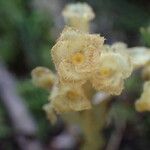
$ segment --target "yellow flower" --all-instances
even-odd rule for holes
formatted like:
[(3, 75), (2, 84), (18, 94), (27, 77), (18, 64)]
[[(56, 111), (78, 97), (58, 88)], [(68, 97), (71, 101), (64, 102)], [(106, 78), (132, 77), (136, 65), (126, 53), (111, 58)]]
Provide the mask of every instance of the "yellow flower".
[(140, 99), (137, 100), (135, 104), (135, 107), (137, 111), (141, 112), (146, 111), (150, 111), (150, 81), (147, 81), (146, 83), (145, 81), (143, 93), (142, 94), (140, 98)]
[(33, 69), (31, 73), (33, 84), (37, 86), (38, 87), (49, 89), (53, 86), (54, 83), (56, 78), (54, 74), (54, 73), (47, 68), (45, 67), (35, 67), (37, 68)]
[(86, 97), (82, 88), (75, 85), (66, 84), (62, 84), (57, 87), (54, 88), (50, 97), (50, 101), (51, 107), (55, 110), (57, 114), (70, 111), (79, 111), (92, 108), (91, 107), (91, 104), (89, 100)]
[(78, 29), (84, 31), (89, 31), (89, 21), (91, 21), (95, 16), (95, 15), (91, 7), (86, 3), (77, 3), (75, 4), (70, 4), (65, 7), (62, 13), (65, 21), (67, 25)]
[(71, 82), (72, 81), (73, 82), (83, 80), (89, 78), (89, 77), (93, 71), (97, 69), (98, 64), (97, 66), (99, 60), (102, 47), (104, 40), (104, 38), (99, 36), (100, 35), (84, 33), (69, 27), (66, 27), (63, 31), (60, 37), (57, 42), (54, 46), (51, 51), (53, 60), (55, 65), (58, 72), (59, 77), (63, 80), (61, 81), (67, 80)]
[(130, 76), (130, 75), (132, 71), (132, 64), (128, 55), (123, 52), (114, 50), (111, 48), (107, 46), (107, 49), (105, 49), (102, 51), (99, 63), (99, 68), (93, 75), (91, 79), (93, 86), (96, 90), (103, 91), (109, 93), (113, 95), (119, 95), (121, 92), (124, 86), (124, 79)]
[(143, 66), (149, 61), (150, 61), (150, 50), (148, 48), (144, 47), (132, 47), (134, 48), (129, 48), (128, 51), (130, 55), (132, 58), (132, 59), (134, 66), (135, 69)]

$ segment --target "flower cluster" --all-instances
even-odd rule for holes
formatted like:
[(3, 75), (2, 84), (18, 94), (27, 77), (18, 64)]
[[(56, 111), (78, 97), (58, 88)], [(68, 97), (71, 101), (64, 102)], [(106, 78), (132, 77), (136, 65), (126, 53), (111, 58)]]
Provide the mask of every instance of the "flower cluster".
[(107, 92), (113, 94), (120, 94), (123, 88), (123, 79), (127, 78), (131, 74), (132, 70), (132, 64), (129, 56), (125, 52), (118, 49), (113, 46), (103, 46), (104, 38), (98, 35), (85, 33), (82, 32), (69, 27), (66, 27), (62, 33), (60, 37), (57, 42), (52, 49), (52, 57), (56, 67), (61, 84), (62, 83), (79, 83), (79, 85), (82, 85), (89, 80), (92, 84), (95, 89)]
[[(84, 3), (78, 3), (76, 4), (71, 4), (66, 6), (63, 12), (63, 15), (66, 22), (70, 27), (65, 27), (57, 41), (55, 45), (52, 47), (51, 52), (52, 58), (57, 72), (57, 76), (48, 69), (43, 67), (39, 67), (35, 68), (32, 72), (32, 79), (34, 84), (39, 87), (43, 87), (48, 89), (52, 87), (51, 93), (49, 99), (49, 103), (44, 106), (46, 112), (48, 117), (52, 121), (56, 121), (56, 114), (58, 114), (70, 111), (80, 111), (92, 108), (92, 98), (96, 92), (96, 91), (105, 92), (112, 95), (120, 95), (124, 87), (124, 80), (130, 76), (133, 70), (133, 66), (139, 58), (136, 52), (137, 50), (130, 52), (126, 44), (119, 42), (114, 44), (110, 46), (104, 44), (104, 37), (97, 34), (89, 34), (89, 23), (95, 16), (92, 9), (88, 4)], [(140, 58), (140, 65), (144, 63)]]
[[(124, 86), (124, 80), (131, 75), (132, 69), (132, 64), (129, 56), (124, 50), (120, 50), (119, 46), (115, 45), (109, 46), (104, 44), (104, 38), (98, 35), (94, 34), (85, 33), (75, 29), (68, 27), (66, 27), (63, 31), (56, 43), (53, 47), (51, 51), (52, 56), (58, 75), (58, 81), (55, 85), (52, 91), (50, 98), (50, 103), (44, 107), (47, 112), (49, 116), (53, 114), (52, 112), (59, 114), (64, 112), (73, 111), (79, 111), (91, 108), (91, 101), (88, 95), (94, 89), (99, 91), (103, 91), (113, 95), (118, 95), (121, 93)], [(91, 85), (88, 93), (86, 90), (87, 83)]]

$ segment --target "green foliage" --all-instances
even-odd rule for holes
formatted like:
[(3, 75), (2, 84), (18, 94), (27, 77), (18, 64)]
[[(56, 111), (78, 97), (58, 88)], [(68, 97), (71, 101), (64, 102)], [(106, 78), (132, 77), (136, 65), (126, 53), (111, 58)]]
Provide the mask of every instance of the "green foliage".
[(140, 32), (141, 30), (141, 35), (143, 40), (145, 44), (145, 45), (150, 47), (150, 26), (146, 28), (141, 28), (141, 29)]
[(114, 103), (110, 111), (110, 116), (114, 121), (115, 122), (120, 122), (118, 123), (130, 121), (131, 122), (135, 121), (137, 119), (136, 116), (136, 112), (135, 112), (133, 107), (130, 106), (125, 104), (126, 103), (120, 102), (117, 101), (117, 103)]
[(126, 94), (127, 92), (130, 96), (131, 94), (135, 97), (141, 96), (139, 95), (141, 94), (143, 87), (143, 82), (141, 78), (141, 75), (139, 71), (132, 73), (132, 75), (126, 80), (125, 84), (125, 88)]
[(21, 95), (25, 100), (29, 109), (33, 115), (37, 123), (38, 127), (38, 135), (42, 140), (46, 139), (51, 128), (51, 126), (49, 122), (46, 118), (46, 115), (43, 109), (42, 110), (43, 105), (47, 103), (48, 101), (48, 95), (49, 95), (48, 91), (42, 90), (44, 89), (37, 88), (33, 86), (30, 80), (26, 80), (18, 82), (18, 89)]
[(38, 11), (35, 9), (31, 7), (31, 1), (15, 0), (14, 1), (10, 0), (1, 0), (0, 3), (0, 55), (2, 59), (9, 63), (14, 63), (14, 66), (17, 62), (18, 64), (18, 58), (20, 61), (20, 65), (24, 66), (23, 62), (30, 69), (34, 66), (39, 65), (43, 65), (50, 66), (51, 62), (49, 57), (49, 50), (51, 46), (52, 42), (50, 34), (50, 29), (52, 25), (52, 22), (50, 16)]
[(2, 103), (0, 106), (0, 139), (4, 139), (8, 137), (10, 137), (10, 136), (12, 132), (12, 130), (8, 121), (8, 119), (5, 109), (4, 110)]
[[(146, 26), (149, 21), (150, 10), (149, 7), (149, 1), (145, 0), (123, 0), (86, 0), (90, 5), (91, 4), (95, 11), (97, 15), (96, 18), (99, 21), (100, 18), (105, 16), (105, 17), (109, 18), (109, 20), (113, 26), (113, 29), (118, 30), (134, 32), (133, 31), (139, 32), (138, 31), (141, 26)], [(81, 0), (75, 0), (77, 1), (81, 1)], [(82, 0), (84, 2), (86, 1), (84, 0)], [(103, 19), (105, 18), (101, 18)]]
[(13, 1), (9, 0), (8, 1), (2, 0), (0, 2), (0, 34), (1, 32), (0, 41), (0, 47), (1, 51), (0, 52), (0, 56), (6, 60), (13, 58), (15, 53), (14, 54), (15, 49), (13, 47), (14, 43), (15, 45), (16, 31), (15, 33), (17, 24), (21, 21), (22, 18), (21, 13), (22, 15), (22, 10), (17, 7), (18, 3), (18, 1), (15, 2), (17, 3), (13, 3)]

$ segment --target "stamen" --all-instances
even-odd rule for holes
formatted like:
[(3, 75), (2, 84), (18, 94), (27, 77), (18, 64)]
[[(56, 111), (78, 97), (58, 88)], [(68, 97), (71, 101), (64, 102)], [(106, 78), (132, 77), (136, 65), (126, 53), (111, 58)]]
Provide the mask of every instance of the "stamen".
[(72, 60), (71, 58), (73, 64), (76, 65), (82, 64), (84, 62), (84, 58), (85, 59), (83, 54), (78, 52), (79, 53), (77, 53), (72, 56)]
[(99, 72), (100, 74), (100, 76), (106, 77), (111, 75), (111, 73), (112, 73), (110, 68), (101, 68)]
[(78, 95), (79, 94), (74, 91), (68, 91), (66, 95), (68, 99), (73, 100), (77, 99)]

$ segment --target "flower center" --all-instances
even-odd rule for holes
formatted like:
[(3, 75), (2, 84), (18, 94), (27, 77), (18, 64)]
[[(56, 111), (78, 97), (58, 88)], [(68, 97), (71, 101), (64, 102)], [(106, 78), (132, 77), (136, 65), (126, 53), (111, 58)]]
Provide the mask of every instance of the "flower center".
[(100, 74), (100, 76), (106, 77), (110, 76), (112, 72), (110, 68), (101, 68), (99, 72)]
[(85, 58), (83, 54), (79, 52), (73, 55), (71, 60), (74, 65), (78, 65), (83, 63)]
[(73, 100), (77, 99), (78, 95), (75, 91), (68, 91), (66, 95), (68, 99)]

